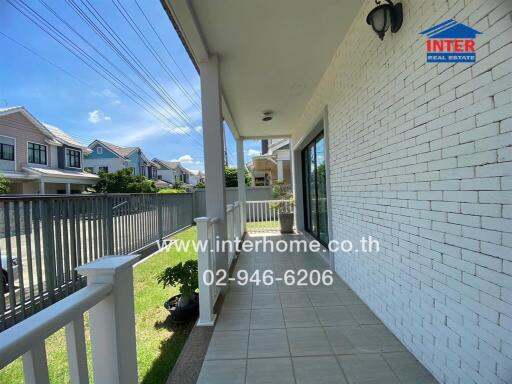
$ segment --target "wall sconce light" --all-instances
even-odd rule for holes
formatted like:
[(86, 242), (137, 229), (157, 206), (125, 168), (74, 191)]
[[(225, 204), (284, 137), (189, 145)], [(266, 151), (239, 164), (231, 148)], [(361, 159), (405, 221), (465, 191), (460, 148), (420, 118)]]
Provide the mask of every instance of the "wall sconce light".
[(383, 0), (387, 3), (381, 4), (381, 0), (374, 0), (377, 5), (368, 15), (366, 19), (367, 24), (371, 25), (373, 30), (374, 30), (382, 41), (386, 32), (390, 28), (392, 33), (397, 32), (401, 27), (403, 19), (402, 3), (393, 4), (391, 0)]

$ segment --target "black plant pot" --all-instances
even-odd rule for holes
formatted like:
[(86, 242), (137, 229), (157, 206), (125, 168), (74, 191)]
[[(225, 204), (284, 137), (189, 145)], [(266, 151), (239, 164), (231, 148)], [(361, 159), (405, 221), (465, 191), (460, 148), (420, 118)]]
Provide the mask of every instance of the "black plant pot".
[(164, 307), (171, 313), (171, 320), (175, 323), (185, 323), (190, 321), (196, 319), (199, 313), (199, 295), (195, 292), (195, 297), (193, 301), (189, 302), (186, 306), (182, 307), (178, 307), (179, 298), (183, 295), (179, 294), (172, 297), (164, 303)]

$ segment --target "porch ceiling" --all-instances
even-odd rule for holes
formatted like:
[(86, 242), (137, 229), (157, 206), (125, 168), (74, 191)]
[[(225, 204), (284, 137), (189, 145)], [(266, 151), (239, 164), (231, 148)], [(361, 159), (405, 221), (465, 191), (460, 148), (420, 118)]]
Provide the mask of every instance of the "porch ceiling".
[[(178, 31), (196, 63), (206, 58), (209, 53), (219, 54), (221, 65), (221, 78), (225, 108), (225, 117), (237, 136), (252, 138), (280, 136), (289, 136), (300, 115), (361, 5), (361, 0), (324, 0), (320, 1), (300, 0), (258, 1), (250, 0), (163, 0), (164, 4), (169, 12)], [(262, 123), (262, 113), (265, 109), (274, 111), (274, 120)]]

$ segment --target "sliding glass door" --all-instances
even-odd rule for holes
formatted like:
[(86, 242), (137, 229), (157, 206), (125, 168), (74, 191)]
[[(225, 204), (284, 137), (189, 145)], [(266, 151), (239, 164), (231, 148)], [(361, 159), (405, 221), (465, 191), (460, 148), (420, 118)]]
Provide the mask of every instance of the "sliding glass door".
[(322, 132), (306, 146), (302, 152), (303, 172), (304, 206), (306, 230), (322, 243), (325, 245), (329, 242), (328, 233), (327, 201), (326, 184), (325, 147), (324, 137)]

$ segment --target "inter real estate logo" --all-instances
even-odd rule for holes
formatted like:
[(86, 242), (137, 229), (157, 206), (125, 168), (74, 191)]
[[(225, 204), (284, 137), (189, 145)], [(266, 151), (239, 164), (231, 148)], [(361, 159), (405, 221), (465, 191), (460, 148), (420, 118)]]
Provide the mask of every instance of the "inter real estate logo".
[(419, 33), (427, 36), (427, 62), (457, 62), (474, 63), (476, 60), (475, 45), (475, 36), (482, 33), (455, 20), (451, 19), (423, 31)]

